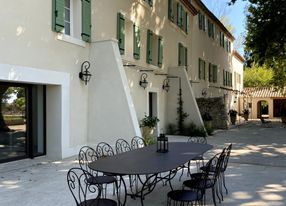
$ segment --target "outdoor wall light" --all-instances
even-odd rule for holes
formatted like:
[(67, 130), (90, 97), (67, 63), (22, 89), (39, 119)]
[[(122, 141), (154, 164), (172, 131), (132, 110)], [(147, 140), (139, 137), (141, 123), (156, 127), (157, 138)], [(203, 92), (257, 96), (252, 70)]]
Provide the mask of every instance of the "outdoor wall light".
[(169, 91), (170, 87), (169, 83), (169, 79), (167, 77), (163, 82), (163, 87), (162, 85), (163, 91), (164, 89), (167, 93)]
[(147, 87), (148, 83), (148, 81), (146, 80), (148, 76), (146, 73), (142, 73), (140, 78), (139, 85), (145, 89)]
[(88, 61), (84, 61), (81, 66), (81, 72), (79, 74), (79, 78), (86, 83), (84, 84), (87, 85), (87, 84), (90, 80), (92, 75), (91, 74), (89, 71), (90, 66), (90, 62)]
[(205, 87), (203, 90), (202, 88), (202, 93), (201, 93), (204, 98), (207, 96), (207, 89)]

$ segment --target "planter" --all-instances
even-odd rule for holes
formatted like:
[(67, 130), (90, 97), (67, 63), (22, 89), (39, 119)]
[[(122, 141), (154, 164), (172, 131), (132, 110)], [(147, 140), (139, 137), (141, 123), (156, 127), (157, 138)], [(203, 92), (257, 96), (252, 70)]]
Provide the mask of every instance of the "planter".
[(243, 116), (246, 122), (247, 120), (248, 122), (249, 116), (249, 114), (244, 114)]
[(235, 125), (236, 119), (236, 115), (234, 116), (230, 116), (230, 118), (232, 125)]
[(282, 116), (281, 119), (282, 123), (286, 123), (286, 116)]
[(155, 140), (153, 136), (154, 136), (154, 128), (152, 128), (145, 126), (146, 127), (141, 127), (141, 130), (142, 136), (144, 139), (146, 143), (146, 145), (149, 145), (154, 144), (154, 140)]

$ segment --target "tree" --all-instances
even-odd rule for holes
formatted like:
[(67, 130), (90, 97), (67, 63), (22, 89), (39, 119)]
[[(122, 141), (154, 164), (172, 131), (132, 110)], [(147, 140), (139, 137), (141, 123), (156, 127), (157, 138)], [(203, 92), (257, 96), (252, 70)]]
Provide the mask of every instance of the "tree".
[(245, 69), (244, 74), (244, 86), (247, 87), (268, 87), (272, 85), (273, 77), (273, 71), (266, 66), (267, 65), (260, 66), (257, 64), (253, 64), (252, 67), (248, 68)]
[[(247, 20), (246, 27), (247, 25), (247, 32), (245, 42), (245, 47), (250, 62), (255, 62), (261, 65), (265, 64), (272, 69), (274, 73), (273, 77), (273, 81), (276, 86), (282, 87), (286, 86), (286, 34), (286, 0), (273, 0), (269, 1), (263, 0), (248, 0), (250, 5), (248, 9)], [(230, 4), (235, 3), (237, 0), (230, 0)]]
[(0, 88), (0, 131), (5, 131), (5, 132), (10, 130), (8, 126), (6, 125), (2, 112), (2, 105), (5, 104), (6, 101), (8, 96), (7, 95), (6, 91), (8, 90), (9, 86), (1, 85)]

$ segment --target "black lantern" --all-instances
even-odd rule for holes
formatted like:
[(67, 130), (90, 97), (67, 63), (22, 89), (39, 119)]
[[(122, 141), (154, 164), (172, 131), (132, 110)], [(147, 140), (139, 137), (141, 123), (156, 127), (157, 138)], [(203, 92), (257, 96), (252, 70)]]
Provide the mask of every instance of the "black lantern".
[(142, 73), (141, 77), (140, 78), (139, 85), (145, 89), (147, 87), (148, 83), (148, 81), (146, 80), (148, 76), (147, 75), (146, 73)]
[(168, 138), (169, 137), (165, 136), (165, 134), (161, 133), (157, 138), (157, 152), (164, 153), (168, 152)]
[(167, 77), (163, 82), (163, 87), (162, 85), (163, 91), (164, 89), (167, 93), (169, 91), (170, 87), (169, 83), (169, 79)]
[(84, 61), (81, 66), (81, 72), (79, 74), (79, 78), (86, 83), (84, 84), (87, 85), (87, 84), (90, 80), (92, 75), (91, 74), (89, 71), (90, 66), (90, 62), (88, 61)]

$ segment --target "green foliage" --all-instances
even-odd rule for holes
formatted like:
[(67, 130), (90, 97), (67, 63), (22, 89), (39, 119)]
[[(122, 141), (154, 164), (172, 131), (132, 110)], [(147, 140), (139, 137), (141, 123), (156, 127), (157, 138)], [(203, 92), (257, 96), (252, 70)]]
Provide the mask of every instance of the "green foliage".
[(175, 124), (169, 124), (167, 130), (167, 134), (173, 135), (177, 133), (177, 129)]
[(182, 91), (183, 90), (179, 89), (178, 99), (178, 103), (177, 114), (178, 115), (177, 120), (178, 131), (179, 133), (183, 133), (184, 127), (184, 122), (185, 120), (189, 115), (183, 111), (183, 103), (184, 103), (182, 99)]
[(206, 132), (204, 127), (203, 126), (199, 127), (195, 124), (192, 122), (188, 124), (189, 125), (184, 126), (182, 135), (189, 136), (197, 136), (206, 137)]
[(228, 114), (231, 116), (236, 116), (238, 112), (236, 110), (232, 109), (230, 109)]
[(251, 68), (246, 68), (244, 72), (244, 86), (247, 87), (270, 87), (273, 81), (273, 71), (265, 64), (262, 66), (258, 66), (258, 64), (253, 64)]
[(204, 122), (205, 129), (208, 135), (212, 135), (214, 131), (214, 130), (211, 124), (209, 124), (206, 122)]
[(147, 127), (152, 128), (156, 127), (156, 126), (159, 121), (159, 120), (156, 116), (152, 117), (154, 116), (148, 116), (145, 114), (144, 118), (141, 120), (140, 125), (142, 127)]
[(150, 136), (145, 138), (144, 139), (147, 146), (150, 145), (152, 145), (156, 143), (156, 139), (153, 137)]

